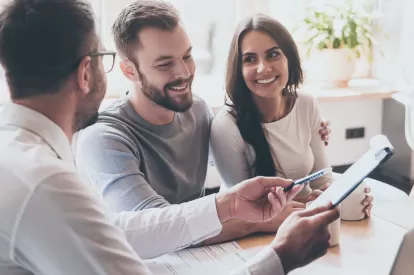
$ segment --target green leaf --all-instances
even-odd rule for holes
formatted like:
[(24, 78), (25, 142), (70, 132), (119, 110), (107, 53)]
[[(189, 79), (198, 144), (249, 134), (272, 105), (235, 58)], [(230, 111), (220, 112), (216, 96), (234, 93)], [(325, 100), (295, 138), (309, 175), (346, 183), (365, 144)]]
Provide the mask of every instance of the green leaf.
[(327, 44), (323, 41), (319, 43), (318, 43), (316, 47), (317, 47), (317, 49), (321, 50), (329, 48)]
[(334, 39), (332, 45), (333, 43), (333, 48), (336, 49), (340, 48), (341, 44), (341, 39), (337, 38)]
[(302, 29), (307, 29), (305, 44), (310, 48), (319, 48), (317, 49), (346, 47), (355, 50), (356, 55), (361, 56), (360, 47), (366, 45), (376, 44), (377, 41), (373, 33), (380, 33), (375, 29), (374, 20), (379, 17), (379, 13), (373, 9), (373, 5), (371, 5), (368, 11), (363, 9), (353, 9), (353, 0), (346, 0), (341, 4), (332, 4), (323, 6), (323, 9), (307, 8), (303, 22)]

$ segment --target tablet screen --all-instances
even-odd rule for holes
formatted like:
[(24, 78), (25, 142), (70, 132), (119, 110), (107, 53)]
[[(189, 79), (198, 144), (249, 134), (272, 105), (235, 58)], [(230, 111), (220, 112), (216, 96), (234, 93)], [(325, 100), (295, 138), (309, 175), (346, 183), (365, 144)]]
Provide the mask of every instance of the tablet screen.
[(355, 190), (358, 185), (390, 154), (393, 154), (384, 150), (380, 154), (376, 154), (374, 150), (370, 150), (366, 153), (337, 179), (335, 179), (331, 185), (310, 205), (311, 208), (315, 208), (319, 206), (324, 205), (330, 201), (336, 206), (354, 190)]

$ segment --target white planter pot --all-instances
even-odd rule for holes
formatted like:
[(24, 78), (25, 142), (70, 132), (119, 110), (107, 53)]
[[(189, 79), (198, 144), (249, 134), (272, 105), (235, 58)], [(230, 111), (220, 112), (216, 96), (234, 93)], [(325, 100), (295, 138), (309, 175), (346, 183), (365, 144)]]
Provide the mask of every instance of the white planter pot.
[(354, 73), (353, 78), (370, 78), (371, 76), (371, 65), (370, 56), (361, 52), (361, 54), (360, 58), (356, 60), (356, 65)]
[(352, 78), (354, 74), (355, 70), (356, 62), (356, 57), (353, 51), (349, 49), (325, 49), (321, 51), (316, 51), (312, 53), (311, 62), (310, 72), (311, 78), (317, 81), (321, 82), (325, 82), (328, 86), (339, 87), (348, 87), (348, 83)]

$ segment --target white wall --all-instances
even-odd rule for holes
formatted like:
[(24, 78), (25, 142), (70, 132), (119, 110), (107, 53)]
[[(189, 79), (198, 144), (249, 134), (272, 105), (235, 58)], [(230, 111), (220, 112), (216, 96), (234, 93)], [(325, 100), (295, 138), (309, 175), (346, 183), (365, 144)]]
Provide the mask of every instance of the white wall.
[[(365, 100), (360, 100), (333, 102), (324, 102), (320, 103), (323, 116), (331, 121), (331, 126), (332, 132), (330, 136), (330, 141), (327, 150), (328, 158), (331, 165), (344, 165), (351, 164), (354, 162), (369, 149), (369, 139), (373, 136), (382, 133), (382, 123), (383, 105), (381, 99), (369, 99)], [(365, 127), (365, 138), (346, 140), (345, 137), (345, 131), (349, 128), (357, 128), (360, 127)]]

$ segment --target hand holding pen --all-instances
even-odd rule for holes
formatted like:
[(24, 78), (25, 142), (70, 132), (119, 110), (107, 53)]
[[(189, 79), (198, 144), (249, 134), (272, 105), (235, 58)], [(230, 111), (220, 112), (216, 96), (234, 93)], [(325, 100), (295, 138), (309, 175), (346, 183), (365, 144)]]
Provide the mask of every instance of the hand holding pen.
[(302, 178), (295, 181), (290, 185), (284, 188), (283, 191), (286, 192), (287, 192), (293, 188), (294, 186), (304, 184), (311, 181), (323, 176), (324, 175), (325, 175), (332, 171), (332, 168), (330, 167), (328, 168), (326, 168), (314, 173)]

